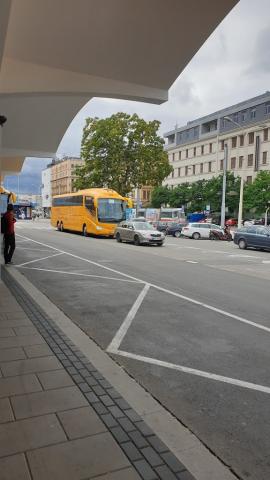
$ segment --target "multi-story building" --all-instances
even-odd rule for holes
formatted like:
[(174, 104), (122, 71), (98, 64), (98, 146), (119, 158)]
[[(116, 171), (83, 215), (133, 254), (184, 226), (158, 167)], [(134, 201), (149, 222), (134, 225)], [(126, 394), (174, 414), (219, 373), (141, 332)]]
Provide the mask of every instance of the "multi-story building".
[(74, 184), (75, 178), (76, 180), (75, 170), (77, 166), (82, 166), (85, 162), (79, 158), (73, 157), (64, 157), (62, 160), (56, 161), (54, 165), (52, 165), (51, 170), (51, 191), (52, 197), (55, 195), (70, 193), (76, 191)]
[(173, 165), (173, 172), (163, 183), (173, 188), (185, 182), (192, 182), (217, 176), (223, 172), (224, 165), (224, 154), (227, 147), (227, 170), (232, 172), (237, 176), (242, 176), (245, 182), (252, 182), (259, 170), (270, 170), (270, 91), (266, 93), (208, 115), (189, 122), (183, 127), (177, 127), (163, 136), (168, 140), (165, 148), (168, 152), (170, 165)]
[(53, 165), (54, 160), (53, 159), (52, 163), (47, 165), (47, 168), (42, 171), (42, 183), (41, 187), (42, 203), (42, 207), (44, 211), (49, 213), (52, 205), (52, 200), (51, 179), (51, 170)]
[(137, 202), (139, 196), (139, 201), (140, 205), (139, 206), (144, 208), (145, 207), (149, 206), (149, 205), (151, 202), (151, 198), (153, 187), (151, 186), (144, 186), (139, 189), (139, 191), (136, 187), (132, 192), (132, 193), (131, 197), (135, 205)]

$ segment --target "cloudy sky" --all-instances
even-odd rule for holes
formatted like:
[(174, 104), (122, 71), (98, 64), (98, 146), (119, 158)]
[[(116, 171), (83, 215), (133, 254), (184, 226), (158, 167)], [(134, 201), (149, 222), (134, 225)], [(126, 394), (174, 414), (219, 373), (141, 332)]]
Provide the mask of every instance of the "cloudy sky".
[[(79, 113), (74, 119), (62, 140), (57, 153), (63, 155), (79, 155), (81, 139), (85, 118), (89, 116), (105, 117), (120, 111), (131, 113), (136, 113), (147, 120), (156, 119), (161, 121), (161, 134), (173, 128), (176, 123), (180, 126), (185, 125), (188, 121), (265, 92), (270, 89), (270, 65), (269, 56), (270, 34), (270, 0), (241, 0), (204, 44), (172, 86), (169, 92), (169, 101), (159, 106), (119, 100), (97, 98), (90, 101)], [(43, 160), (26, 159), (20, 178), (20, 191), (32, 191), (38, 193), (41, 181), (40, 172), (48, 162)], [(8, 177), (9, 188), (17, 189), (17, 180)]]

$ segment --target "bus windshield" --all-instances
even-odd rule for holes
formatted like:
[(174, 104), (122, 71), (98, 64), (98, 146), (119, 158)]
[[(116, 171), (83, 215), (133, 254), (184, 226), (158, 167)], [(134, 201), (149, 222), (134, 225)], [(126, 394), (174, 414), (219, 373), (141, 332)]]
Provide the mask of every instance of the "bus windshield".
[(98, 200), (98, 221), (106, 223), (116, 223), (120, 222), (125, 219), (125, 214), (126, 204), (123, 200), (112, 198), (103, 198)]

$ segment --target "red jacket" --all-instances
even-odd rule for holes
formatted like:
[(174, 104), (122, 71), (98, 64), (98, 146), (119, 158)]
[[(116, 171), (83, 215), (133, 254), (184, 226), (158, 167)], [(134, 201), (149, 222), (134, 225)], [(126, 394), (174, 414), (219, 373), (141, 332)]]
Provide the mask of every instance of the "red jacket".
[(16, 221), (16, 220), (12, 211), (9, 211), (4, 214), (4, 215), (6, 222), (7, 228), (5, 233), (6, 235), (10, 235), (15, 233), (14, 229), (14, 225)]

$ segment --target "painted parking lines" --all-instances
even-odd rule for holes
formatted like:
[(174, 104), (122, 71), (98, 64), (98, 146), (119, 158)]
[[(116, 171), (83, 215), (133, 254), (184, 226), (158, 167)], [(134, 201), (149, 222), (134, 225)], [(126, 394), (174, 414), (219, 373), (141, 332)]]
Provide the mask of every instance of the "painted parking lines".
[(262, 392), (265, 393), (270, 394), (270, 387), (258, 384), (256, 384), (229, 377), (219, 375), (209, 372), (195, 369), (188, 367), (167, 362), (156, 359), (127, 352), (121, 350), (117, 350), (117, 352), (111, 352), (131, 359), (143, 362), (147, 364), (150, 364), (163, 367), (185, 373), (205, 378), (211, 380), (213, 380), (233, 385), (244, 388)]
[[(46, 269), (47, 268), (30, 267), (24, 266), (24, 264), (20, 265), (16, 265), (16, 267), (19, 267), (25, 269), (32, 270), (41, 271), (60, 274), (66, 275), (70, 275), (86, 277), (91, 277), (95, 278), (111, 280), (116, 281), (131, 283), (141, 283), (134, 280), (125, 279), (116, 277), (111, 277), (99, 275), (81, 273), (79, 272), (70, 272), (62, 270)], [(57, 255), (52, 255), (55, 256)], [(47, 257), (50, 258), (52, 257)]]
[(143, 289), (132, 306), (126, 317), (124, 321), (111, 342), (107, 350), (108, 351), (112, 353), (116, 353), (125, 336), (133, 321), (141, 305), (149, 290), (150, 286), (149, 284), (145, 284), (145, 285)]
[[(121, 344), (129, 329), (150, 289), (151, 288), (163, 292), (191, 303), (198, 306), (217, 313), (247, 325), (264, 331), (270, 334), (270, 328), (213, 306), (184, 295), (148, 282), (99, 263), (79, 256), (38, 241), (28, 238), (29, 241), (51, 248), (61, 254), (65, 254), (71, 257), (99, 267), (107, 271), (115, 273), (133, 281), (143, 284), (143, 288), (120, 327), (111, 341), (108, 350), (111, 353), (126, 357), (146, 363), (160, 366), (181, 372), (194, 375), (244, 388), (259, 391), (270, 394), (270, 387), (249, 382), (238, 379), (223, 376), (213, 373), (195, 369), (186, 366), (178, 365), (153, 358), (139, 355), (129, 352), (122, 351), (120, 348)], [(88, 274), (82, 274), (83, 276)]]
[(18, 267), (22, 267), (26, 265), (31, 264), (35, 262), (41, 261), (55, 257), (63, 254), (64, 253), (60, 252), (56, 254), (55, 254), (40, 258), (25, 262), (21, 264), (17, 265), (14, 266)]

